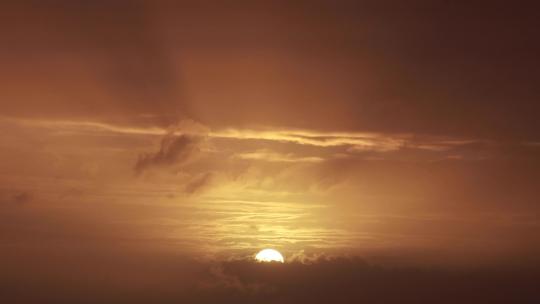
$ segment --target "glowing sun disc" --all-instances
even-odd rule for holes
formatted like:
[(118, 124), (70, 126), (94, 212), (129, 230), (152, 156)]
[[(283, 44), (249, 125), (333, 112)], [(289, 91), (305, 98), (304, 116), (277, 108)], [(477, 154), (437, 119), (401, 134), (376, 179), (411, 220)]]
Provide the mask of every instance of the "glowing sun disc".
[(264, 249), (259, 252), (255, 257), (256, 260), (260, 262), (279, 262), (283, 263), (284, 259), (282, 255), (277, 250), (271, 249)]

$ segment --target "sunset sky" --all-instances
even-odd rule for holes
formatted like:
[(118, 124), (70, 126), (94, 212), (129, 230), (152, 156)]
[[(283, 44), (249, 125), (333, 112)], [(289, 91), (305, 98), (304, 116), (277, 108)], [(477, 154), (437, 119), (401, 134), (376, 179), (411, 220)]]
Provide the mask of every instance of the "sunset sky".
[[(411, 303), (431, 303), (432, 297), (449, 294), (448, 303), (528, 303), (540, 274), (540, 50), (538, 9), (526, 2), (481, 1), (58, 1), (6, 1), (0, 7), (0, 292), (8, 303), (259, 303), (354, 303), (353, 299), (393, 304), (392, 292), (408, 295)], [(284, 265), (258, 264), (251, 259), (262, 248), (276, 248), (286, 257)], [(468, 287), (505, 287), (499, 296), (481, 294), (472, 302)], [(320, 295), (314, 298), (311, 291), (318, 288)]]

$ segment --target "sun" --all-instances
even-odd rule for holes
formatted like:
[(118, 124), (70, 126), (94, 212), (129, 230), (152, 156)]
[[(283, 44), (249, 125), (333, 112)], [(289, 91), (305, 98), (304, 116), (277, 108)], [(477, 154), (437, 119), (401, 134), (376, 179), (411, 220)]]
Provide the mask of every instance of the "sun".
[(277, 262), (284, 263), (284, 259), (281, 253), (274, 249), (262, 249), (255, 257), (255, 259), (260, 262)]

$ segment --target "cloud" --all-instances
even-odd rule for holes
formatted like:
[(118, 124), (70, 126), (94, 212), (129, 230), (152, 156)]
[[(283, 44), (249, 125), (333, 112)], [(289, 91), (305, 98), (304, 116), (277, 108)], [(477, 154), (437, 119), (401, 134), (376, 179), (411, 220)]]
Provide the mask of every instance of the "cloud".
[(252, 152), (240, 153), (235, 156), (238, 158), (248, 160), (259, 160), (271, 162), (285, 162), (292, 163), (301, 162), (316, 163), (324, 161), (324, 159), (320, 157), (314, 156), (298, 156), (291, 153), (280, 153), (264, 150), (257, 150), (259, 151)]
[[(485, 10), (479, 2), (470, 7), (433, 4), (427, 10), (422, 0), (396, 11), (387, 9), (387, 4), (367, 5), (363, 3), (315, 1), (295, 5), (273, 6), (255, 3), (246, 11), (238, 10), (240, 6), (222, 7), (174, 5), (163, 1), (130, 1), (129, 5), (113, 2), (83, 3), (62, 1), (60, 5), (51, 6), (37, 1), (31, 4), (10, 3), (3, 10), (9, 12), (0, 33), (16, 46), (1, 53), (2, 70), (0, 86), (5, 102), (2, 106), (6, 115), (69, 118), (117, 118), (138, 121), (143, 116), (164, 126), (184, 114), (216, 127), (235, 127), (260, 124), (278, 127), (335, 130), (368, 130), (385, 133), (396, 132), (500, 138), (538, 141), (538, 107), (535, 77), (540, 69), (534, 50), (538, 49), (533, 29), (538, 22), (533, 9), (515, 4), (512, 10), (497, 9)], [(499, 62), (499, 73), (493, 73), (493, 62)], [(460, 18), (460, 27), (452, 26), (455, 19)], [(313, 5), (321, 14), (310, 13)], [(34, 73), (37, 69), (50, 73)], [(441, 34), (448, 39), (440, 41)]]
[[(11, 75), (2, 89), (12, 87), (5, 92), (14, 101), (6, 108), (7, 113), (28, 114), (39, 113), (62, 117), (128, 117), (146, 113), (160, 114), (163, 120), (168, 120), (167, 114), (176, 116), (181, 105), (179, 95), (180, 81), (178, 76), (179, 72), (168, 49), (162, 45), (152, 21), (152, 15), (146, 8), (145, 1), (136, 0), (126, 4), (102, 3), (83, 4), (62, 2), (54, 7), (37, 2), (8, 4), (3, 10), (11, 11), (6, 20), (14, 30), (10, 32), (0, 31), (13, 38), (14, 43), (21, 48), (17, 51), (10, 51), (0, 54), (0, 62), (7, 67), (0, 77)], [(31, 71), (37, 67), (43, 71), (56, 72), (54, 77), (44, 78)], [(26, 87), (41, 91), (41, 97), (34, 96), (22, 88), (19, 83), (27, 83)], [(46, 105), (41, 98), (49, 94), (55, 95)], [(40, 50), (33, 56), (29, 56), (25, 50)], [(78, 100), (75, 105), (69, 100)], [(57, 57), (58, 51), (63, 55)]]
[(486, 144), (491, 142), (483, 139), (462, 138), (455, 138), (443, 136), (432, 136), (411, 134), (362, 132), (341, 132), (293, 129), (266, 128), (262, 129), (242, 128), (221, 128), (213, 129), (199, 122), (189, 119), (183, 119), (166, 128), (153, 126), (148, 127), (140, 126), (133, 126), (94, 121), (54, 120), (32, 119), (15, 119), (7, 117), (0, 117), (1, 121), (29, 127), (37, 127), (51, 130), (84, 133), (109, 133), (131, 135), (138, 135), (157, 136), (174, 135), (179, 136), (184, 135), (201, 136), (217, 140), (258, 141), (281, 143), (285, 143), (322, 148), (347, 147), (349, 152), (388, 152), (397, 151), (405, 148), (438, 152), (445, 151), (458, 147), (474, 144)]
[[(535, 271), (515, 271), (501, 272), (494, 270), (467, 270), (460, 272), (438, 269), (425, 269), (406, 267), (393, 268), (371, 264), (360, 258), (335, 257), (337, 258), (321, 258), (309, 264), (295, 263), (270, 265), (243, 261), (223, 262), (223, 271), (230, 281), (233, 277), (246, 286), (259, 286), (254, 296), (244, 291), (244, 301), (254, 298), (265, 303), (434, 303), (501, 303), (518, 299), (528, 303), (538, 298), (529, 277)], [(490, 286), (482, 290), (480, 286)]]
[(167, 166), (186, 163), (192, 157), (200, 151), (199, 144), (202, 140), (200, 137), (188, 135), (180, 135), (168, 134), (162, 139), (159, 151), (152, 153), (141, 154), (134, 167), (136, 174), (140, 174), (149, 168)]
[(16, 204), (24, 204), (32, 200), (32, 194), (28, 192), (18, 192), (20, 193), (16, 193), (13, 197), (13, 202)]
[[(45, 254), (27, 264), (21, 264), (30, 256), (36, 257), (35, 253), (24, 252), (7, 258), (11, 263), (0, 275), (2, 297), (12, 303), (70, 303), (83, 301), (90, 303), (190, 303), (194, 304), (213, 303), (260, 303), (264, 304), (321, 303), (444, 303), (537, 303), (539, 297), (535, 283), (540, 273), (537, 268), (520, 269), (516, 268), (468, 269), (453, 270), (449, 269), (398, 266), (394, 267), (370, 263), (359, 257), (320, 258), (308, 264), (296, 262), (283, 264), (269, 263), (258, 263), (248, 259), (225, 261), (199, 261), (186, 256), (158, 253), (112, 251), (81, 252), (77, 255), (69, 255), (61, 251)], [(73, 276), (73, 266), (77, 269), (79, 275)]]
[[(475, 270), (464, 268), (453, 271), (446, 260), (433, 269), (423, 260), (418, 261), (423, 266), (413, 266), (409, 263), (374, 264), (363, 258), (346, 256), (334, 251), (332, 256), (321, 255), (316, 251), (297, 252), (287, 256), (288, 264), (263, 264), (244, 259), (236, 260), (210, 260), (201, 258), (197, 248), (186, 246), (181, 239), (182, 235), (199, 239), (201, 243), (214, 245), (215, 241), (202, 231), (205, 227), (216, 228), (243, 227), (229, 218), (222, 222), (215, 216), (228, 212), (242, 218), (245, 203), (217, 201), (210, 211), (207, 221), (186, 229), (180, 226), (132, 226), (134, 221), (168, 217), (176, 223), (190, 223), (195, 218), (184, 209), (167, 208), (157, 212), (153, 204), (145, 207), (123, 204), (113, 207), (109, 201), (102, 204), (71, 204), (64, 209), (45, 204), (36, 204), (30, 208), (6, 208), (0, 211), (0, 238), (3, 242), (0, 258), (6, 266), (0, 273), (0, 294), (8, 303), (71, 303), (85, 301), (89, 303), (263, 303), (446, 303), (535, 303), (538, 299), (536, 283), (540, 275), (537, 260), (524, 261), (525, 252), (513, 261), (497, 262)], [(316, 208), (312, 203), (296, 208), (290, 204), (283, 204), (283, 209), (275, 203), (267, 204), (247, 202), (254, 206), (247, 210), (254, 223), (262, 223), (267, 216), (269, 222), (281, 226), (280, 215), (272, 218), (273, 210), (291, 213), (294, 225), (304, 226), (303, 222), (294, 215)], [(391, 251), (369, 259), (383, 261), (389, 255), (398, 256), (396, 260), (406, 260), (407, 251)], [(420, 227), (433, 226), (439, 230), (457, 223), (423, 222)], [(306, 235), (301, 229), (286, 230), (284, 235), (301, 238)], [(489, 230), (491, 234), (514, 240), (503, 233), (509, 228), (506, 224), (501, 231)], [(234, 246), (246, 241), (241, 238), (223, 239)], [(468, 237), (479, 226), (462, 226)], [(459, 247), (454, 255), (469, 255), (471, 250)], [(457, 247), (460, 241), (453, 237), (446, 242), (448, 246)], [(326, 225), (317, 217), (313, 222), (322, 229)], [(264, 229), (251, 232), (258, 238), (264, 234)], [(204, 217), (204, 210), (198, 208), (196, 215)], [(241, 235), (249, 238), (248, 231), (240, 230)], [(484, 246), (485, 242), (477, 240), (478, 246)], [(522, 264), (513, 269), (513, 262)], [(219, 236), (219, 232), (211, 231), (214, 236)], [(527, 248), (527, 253), (538, 252)], [(403, 233), (414, 234), (409, 229)], [(252, 209), (261, 214), (252, 214)], [(482, 260), (489, 254), (483, 253)]]
[(185, 192), (189, 194), (193, 194), (199, 191), (203, 188), (207, 186), (210, 182), (213, 176), (214, 175), (210, 172), (206, 172), (208, 173), (201, 174), (196, 177), (187, 184), (185, 185), (184, 190)]
[(300, 263), (305, 264), (310, 264), (315, 263), (323, 259), (328, 258), (328, 256), (323, 253), (320, 253), (306, 254), (305, 250), (301, 250), (299, 251), (294, 253), (290, 255), (287, 259), (287, 261)]
[(31, 192), (27, 191), (4, 191), (0, 192), (0, 203), (17, 206), (25, 204), (31, 202), (33, 199), (33, 195)]
[(321, 131), (292, 129), (288, 130), (279, 129), (269, 130), (241, 129), (225, 129), (212, 132), (210, 136), (218, 138), (229, 138), (243, 140), (261, 140), (293, 143), (301, 145), (308, 145), (322, 148), (327, 147), (350, 146), (355, 147), (359, 150), (369, 150), (382, 152), (396, 150), (403, 146), (410, 135), (396, 135), (365, 132), (325, 132)]

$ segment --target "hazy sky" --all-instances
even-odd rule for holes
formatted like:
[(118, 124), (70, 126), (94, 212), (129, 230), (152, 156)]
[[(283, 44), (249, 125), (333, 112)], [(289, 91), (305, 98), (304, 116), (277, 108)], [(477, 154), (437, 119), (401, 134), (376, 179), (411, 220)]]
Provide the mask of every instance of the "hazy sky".
[[(335, 284), (320, 278), (334, 272), (338, 280), (369, 281), (371, 291), (358, 299), (381, 299), (376, 291), (385, 287), (382, 278), (395, 279), (398, 291), (407, 291), (407, 271), (390, 274), (365, 262), (402, 267), (485, 267), (490, 270), (508, 267), (538, 268), (540, 252), (540, 208), (537, 189), (540, 185), (540, 71), (537, 9), (525, 2), (487, 1), (13, 1), (0, 5), (0, 261), (8, 270), (0, 278), (13, 298), (23, 301), (80, 301), (80, 288), (109, 300), (117, 296), (113, 291), (148, 290), (140, 300), (159, 292), (163, 303), (177, 299), (213, 303), (223, 295), (222, 301), (266, 301), (270, 303), (299, 303), (310, 298), (300, 290)], [(245, 260), (264, 247), (280, 249), (291, 266), (278, 273), (256, 270)], [(445, 274), (418, 274), (418, 282), (456, 282), (466, 290), (468, 282)], [(514, 291), (532, 282), (527, 279), (509, 282), (496, 281)], [(358, 296), (349, 285), (332, 288), (337, 293)], [(56, 290), (71, 280), (72, 293)], [(411, 300), (417, 303), (433, 297), (435, 292)], [(296, 275), (297, 286), (293, 289), (286, 279)], [(476, 278), (496, 277), (481, 272)], [(19, 291), (29, 285), (29, 293)]]

